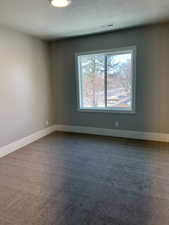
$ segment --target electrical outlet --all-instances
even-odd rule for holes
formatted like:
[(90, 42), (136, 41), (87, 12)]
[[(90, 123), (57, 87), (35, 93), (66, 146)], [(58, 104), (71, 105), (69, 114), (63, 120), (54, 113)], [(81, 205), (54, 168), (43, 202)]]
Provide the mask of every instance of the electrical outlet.
[(115, 121), (115, 127), (119, 127), (119, 121)]

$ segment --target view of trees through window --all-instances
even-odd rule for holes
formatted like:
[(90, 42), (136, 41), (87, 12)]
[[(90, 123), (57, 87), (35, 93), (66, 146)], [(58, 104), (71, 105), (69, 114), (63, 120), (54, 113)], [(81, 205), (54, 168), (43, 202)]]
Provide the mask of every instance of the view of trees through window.
[(132, 106), (132, 52), (123, 52), (125, 53), (109, 54), (98, 54), (84, 55), (78, 56), (78, 60), (79, 66), (81, 88), (80, 92), (80, 96), (81, 108), (99, 108), (124, 109), (130, 110)]

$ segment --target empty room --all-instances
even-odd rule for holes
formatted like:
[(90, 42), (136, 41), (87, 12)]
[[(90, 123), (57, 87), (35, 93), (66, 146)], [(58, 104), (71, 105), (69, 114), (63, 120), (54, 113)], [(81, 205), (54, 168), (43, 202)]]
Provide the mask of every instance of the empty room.
[(169, 0), (147, 0), (45, 0), (0, 0), (0, 7), (0, 225), (169, 225), (169, 70)]

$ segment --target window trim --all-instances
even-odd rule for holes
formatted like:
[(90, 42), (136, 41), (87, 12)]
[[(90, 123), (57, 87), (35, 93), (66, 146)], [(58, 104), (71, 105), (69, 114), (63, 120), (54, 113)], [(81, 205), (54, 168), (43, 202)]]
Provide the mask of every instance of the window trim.
[[(116, 48), (103, 50), (93, 51), (83, 52), (75, 53), (75, 60), (76, 80), (76, 85), (77, 103), (77, 110), (80, 112), (96, 112), (109, 113), (122, 114), (135, 114), (136, 112), (136, 46), (130, 46), (126, 47)], [(131, 109), (123, 109), (116, 107), (112, 107), (104, 108), (100, 107), (83, 108), (79, 106), (83, 105), (81, 103), (82, 97), (81, 93), (82, 87), (82, 80), (80, 76), (80, 66), (78, 62), (78, 58), (79, 56), (88, 55), (92, 55), (101, 54), (105, 53), (106, 55), (110, 54), (112, 55), (128, 53), (132, 53), (132, 102)]]

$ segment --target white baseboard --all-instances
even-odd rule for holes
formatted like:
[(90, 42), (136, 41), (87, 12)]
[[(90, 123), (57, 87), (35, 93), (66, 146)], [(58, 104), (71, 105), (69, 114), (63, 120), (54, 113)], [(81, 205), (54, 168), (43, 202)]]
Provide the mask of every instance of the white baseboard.
[(54, 124), (53, 126), (46, 128), (42, 130), (36, 132), (32, 134), (17, 141), (11, 143), (7, 145), (0, 147), (0, 158), (23, 147), (43, 137), (55, 131), (56, 130), (56, 126)]
[(7, 145), (0, 147), (0, 158), (21, 148), (55, 131), (60, 131), (77, 133), (92, 134), (105, 136), (118, 137), (134, 139), (147, 140), (154, 141), (169, 142), (169, 134), (167, 133), (142, 132), (129, 130), (107, 129), (102, 128), (86, 127), (79, 126), (63, 125), (54, 125), (52, 126), (44, 129), (34, 133), (17, 141), (11, 143)]
[(118, 137), (134, 139), (146, 140), (155, 141), (165, 142), (169, 142), (169, 134), (165, 133), (144, 132), (130, 130), (108, 129), (101, 128), (87, 127), (78, 126), (62, 125), (56, 125), (56, 131), (72, 132), (77, 133), (82, 133), (100, 135), (107, 136)]

